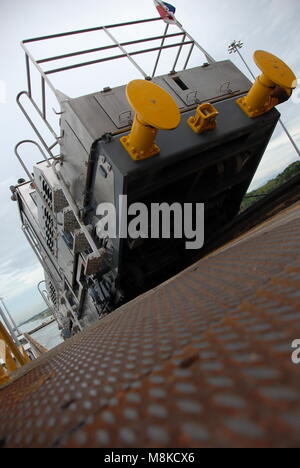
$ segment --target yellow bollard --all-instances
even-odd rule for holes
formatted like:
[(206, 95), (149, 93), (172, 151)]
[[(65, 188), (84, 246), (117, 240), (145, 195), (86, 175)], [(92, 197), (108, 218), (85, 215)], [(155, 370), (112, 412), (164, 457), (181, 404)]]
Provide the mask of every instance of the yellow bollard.
[(142, 160), (154, 156), (160, 152), (160, 148), (156, 145), (155, 140), (158, 129), (169, 130), (174, 129), (180, 124), (180, 113), (177, 105), (174, 99), (163, 89), (157, 85), (151, 82), (142, 80), (133, 80), (127, 86), (126, 93), (129, 103), (136, 113), (130, 134), (119, 139), (121, 143), (133, 160)]
[(250, 119), (264, 114), (277, 105), (289, 99), (293, 91), (296, 87), (297, 81), (296, 77), (290, 68), (281, 60), (275, 56), (265, 51), (256, 51), (254, 54), (254, 60), (263, 73), (258, 77), (248, 93), (248, 95), (238, 99), (237, 103)]
[(129, 137), (123, 137), (123, 141), (125, 142), (125, 147), (133, 159), (144, 159), (155, 155), (159, 153), (159, 147), (155, 144), (155, 140), (157, 133), (157, 129), (149, 125), (138, 117), (136, 113), (134, 120), (131, 131)]

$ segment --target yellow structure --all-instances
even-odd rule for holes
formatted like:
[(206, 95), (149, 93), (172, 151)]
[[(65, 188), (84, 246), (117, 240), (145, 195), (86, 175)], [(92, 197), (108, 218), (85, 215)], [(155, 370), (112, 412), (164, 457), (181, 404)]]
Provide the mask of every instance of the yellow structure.
[(161, 149), (155, 144), (155, 140), (158, 129), (169, 130), (175, 129), (180, 124), (180, 113), (177, 105), (174, 99), (163, 89), (157, 85), (151, 82), (143, 80), (133, 80), (127, 85), (126, 92), (127, 98), (129, 103), (136, 113), (130, 135), (121, 137), (120, 141), (132, 159), (137, 161), (151, 157), (159, 153)]
[(212, 104), (208, 103), (203, 103), (198, 106), (196, 110), (196, 115), (189, 118), (187, 122), (194, 132), (198, 134), (201, 134), (206, 131), (216, 129), (216, 118), (219, 114), (216, 108)]
[(0, 357), (4, 364), (5, 368), (0, 363), (0, 385), (7, 382), (9, 378), (10, 373), (14, 372), (17, 368), (24, 365), (30, 361), (29, 357), (26, 354), (22, 347), (18, 348), (1, 322), (0, 323)]
[(9, 380), (9, 376), (7, 372), (2, 366), (1, 364), (0, 366), (0, 386), (4, 384)]
[(284, 62), (275, 56), (265, 51), (256, 51), (254, 54), (254, 59), (256, 64), (263, 73), (258, 77), (249, 92), (248, 95), (237, 100), (238, 104), (241, 108), (251, 119), (267, 112), (277, 105), (289, 99), (293, 90), (296, 88), (297, 80), (295, 75), (292, 71)]

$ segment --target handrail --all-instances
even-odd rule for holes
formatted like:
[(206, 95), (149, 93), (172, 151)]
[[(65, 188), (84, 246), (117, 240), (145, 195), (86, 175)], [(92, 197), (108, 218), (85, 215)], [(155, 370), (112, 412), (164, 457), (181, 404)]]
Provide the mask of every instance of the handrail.
[[(72, 31), (26, 39), (21, 42), (21, 46), (25, 52), (27, 81), (27, 91), (24, 91), (18, 95), (17, 101), (22, 111), (39, 138), (48, 153), (50, 152), (49, 148), (36, 127), (25, 110), (20, 101), (20, 97), (25, 94), (33, 105), (40, 116), (56, 140), (56, 145), (59, 141), (59, 137), (55, 133), (48, 121), (46, 115), (47, 110), (46, 99), (46, 85), (49, 87), (57, 98), (57, 90), (48, 76), (85, 66), (89, 66), (108, 61), (124, 58), (128, 58), (145, 79), (152, 79), (132, 57), (136, 55), (157, 52), (157, 56), (152, 75), (154, 77), (158, 66), (162, 51), (166, 49), (177, 47), (178, 51), (172, 70), (174, 72), (184, 45), (191, 45), (184, 67), (185, 70), (195, 47), (199, 48), (210, 64), (215, 61), (204, 48), (189, 35), (175, 17), (173, 18), (174, 22), (172, 26), (178, 27), (179, 31), (167, 35), (170, 24), (167, 24), (164, 33), (156, 36), (121, 42), (120, 43), (110, 31), (112, 29), (155, 22), (164, 22), (161, 17), (153, 18), (133, 21)], [(28, 47), (33, 43), (55, 39), (69, 37), (76, 35), (81, 35), (98, 31), (102, 31), (108, 35), (112, 43), (105, 46), (82, 50), (45, 58), (35, 59)], [(64, 59), (118, 48), (122, 53), (117, 55), (88, 61), (81, 63), (74, 63), (68, 66), (50, 69), (46, 71), (42, 68), (42, 64)], [(40, 109), (32, 97), (31, 63), (37, 69), (41, 76), (41, 87), (42, 105)], [(131, 51), (127, 51), (124, 47), (158, 40), (162, 40), (159, 46), (146, 49)], [(175, 44), (165, 44), (166, 39), (172, 38), (182, 36), (183, 41)]]
[(9, 382), (11, 378), (11, 374), (21, 367), (31, 361), (18, 341), (15, 343), (3, 324), (2, 324), (0, 320), (0, 356), (4, 362), (5, 369), (0, 362), (0, 387), (4, 385)]
[(24, 357), (20, 351), (18, 347), (13, 341), (11, 337), (1, 322), (0, 323), (0, 337), (4, 340), (10, 351), (14, 356), (21, 366), (27, 364), (25, 363), (29, 362), (29, 358)]
[(110, 32), (109, 30), (104, 27), (103, 30), (106, 34), (114, 43), (121, 51), (130, 61), (144, 77), (145, 78), (147, 78), (147, 75), (143, 70), (132, 57), (133, 54), (130, 53), (125, 50), (125, 49)]
[[(21, 140), (15, 147), (14, 151), (17, 158), (27, 175), (30, 181), (33, 182), (33, 179), (31, 174), (28, 170), (19, 153), (19, 147), (26, 143), (35, 145), (40, 151), (44, 159), (47, 163), (49, 168), (51, 166), (50, 159), (47, 157), (42, 148), (38, 143), (33, 140)], [(52, 155), (51, 159), (55, 159)]]
[(51, 35), (44, 36), (23, 40), (21, 44), (29, 43), (34, 42), (52, 39), (73, 35), (82, 34), (99, 31), (104, 28), (109, 29), (140, 24), (149, 22), (162, 21), (162, 17), (156, 17), (154, 18), (146, 19), (114, 24), (84, 29), (80, 30), (76, 30), (62, 33), (58, 33)]
[(46, 110), (45, 85), (45, 81), (43, 77), (42, 96), (42, 100), (43, 112), (41, 112), (39, 108), (35, 102), (27, 91), (21, 91), (17, 96), (16, 101), (19, 107), (29, 123), (39, 138), (45, 149), (49, 153), (50, 159), (54, 157), (50, 149), (39, 131), (35, 125), (22, 104), (20, 100), (22, 96), (26, 96), (35, 109), (36, 111), (47, 127), (48, 129), (55, 139), (55, 144), (51, 145), (51, 148), (55, 147), (59, 142), (59, 138), (50, 124), (46, 118)]
[(184, 35), (185, 33), (181, 32), (177, 32), (179, 33), (166, 34), (158, 36), (129, 41), (123, 42), (119, 44), (113, 44), (96, 48), (83, 50), (75, 52), (60, 55), (52, 57), (48, 57), (44, 59), (37, 60), (38, 64), (46, 63), (51, 61), (55, 61), (77, 56), (82, 55), (98, 52), (111, 49), (117, 48), (119, 45), (123, 47), (138, 44), (144, 42), (150, 42), (155, 41), (161, 39), (167, 39)]
[[(40, 285), (44, 282), (47, 288), (47, 284), (45, 280), (41, 280), (37, 285), (37, 288), (44, 301), (50, 310), (52, 311), (53, 315), (55, 315), (55, 309), (54, 305), (49, 297), (48, 294), (47, 289), (46, 291), (42, 291), (40, 288)], [(46, 293), (46, 294), (43, 293), (47, 292)], [(51, 303), (49, 302), (51, 301)], [(51, 305), (53, 304), (53, 306)]]
[(61, 289), (52, 275), (50, 270), (45, 262), (41, 252), (38, 249), (36, 245), (32, 239), (32, 235), (28, 229), (28, 225), (24, 224), (22, 226), (22, 230), (26, 238), (34, 252), (37, 258), (41, 264), (43, 268), (47, 273), (51, 279), (56, 288), (60, 293)]
[[(164, 45), (136, 51), (131, 52), (127, 52), (123, 48), (124, 52), (121, 54), (90, 61), (67, 66), (48, 70), (44, 72), (46, 76), (78, 68), (97, 64), (122, 58), (127, 58), (133, 61), (132, 56), (139, 55), (146, 53), (154, 52), (172, 48), (178, 47), (182, 48), (183, 45), (189, 45), (193, 44), (193, 41), (187, 41), (183, 43), (182, 42), (173, 44)], [(145, 77), (148, 75), (135, 63), (135, 67), (139, 69), (140, 73)]]
[[(154, 77), (156, 72), (157, 68), (161, 55), (162, 49), (160, 49), (158, 53), (154, 67), (152, 74), (152, 78)], [(169, 26), (170, 26), (168, 22), (166, 25), (166, 27), (164, 32), (164, 36), (162, 37), (161, 46), (162, 48), (164, 44), (165, 43), (165, 39), (170, 35), (166, 34), (168, 33)]]

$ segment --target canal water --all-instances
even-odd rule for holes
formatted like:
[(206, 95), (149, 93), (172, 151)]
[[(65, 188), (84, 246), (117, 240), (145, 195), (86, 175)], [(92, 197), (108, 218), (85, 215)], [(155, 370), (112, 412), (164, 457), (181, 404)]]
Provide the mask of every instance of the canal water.
[[(49, 350), (60, 344), (63, 340), (60, 334), (60, 330), (58, 328), (57, 323), (55, 320), (54, 322), (35, 332), (31, 336), (42, 345)], [(20, 331), (27, 333), (42, 324), (46, 320), (46, 319), (33, 321), (19, 327)]]

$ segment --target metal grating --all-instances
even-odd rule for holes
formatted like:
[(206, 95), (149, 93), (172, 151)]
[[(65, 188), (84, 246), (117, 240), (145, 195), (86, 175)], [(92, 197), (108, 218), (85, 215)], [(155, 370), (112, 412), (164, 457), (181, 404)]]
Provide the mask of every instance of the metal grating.
[(64, 208), (63, 213), (63, 227), (64, 231), (73, 232), (80, 227), (79, 226), (79, 225), (74, 214), (73, 210), (70, 208)]
[(45, 204), (47, 204), (51, 211), (53, 208), (53, 192), (49, 185), (44, 178), (43, 180), (42, 178), (41, 188), (42, 186), (42, 194)]
[(54, 223), (54, 219), (52, 215), (52, 212), (44, 206), (43, 209), (44, 232), (43, 232), (46, 239), (47, 246), (49, 247), (49, 248), (53, 255), (55, 252), (54, 248), (56, 235)]
[(76, 229), (74, 232), (74, 253), (78, 253), (83, 252), (89, 249), (90, 245), (89, 246), (89, 242), (84, 232), (80, 229)]
[(43, 177), (41, 184), (41, 194), (43, 198), (42, 213), (42, 217), (43, 233), (46, 240), (47, 245), (49, 249), (54, 256), (55, 252), (55, 248), (56, 230), (54, 223), (53, 212), (53, 190), (49, 185)]
[(291, 362), (291, 342), (300, 337), (300, 268), (299, 263), (300, 241), (299, 203), (294, 209), (279, 215), (274, 222), (215, 253), (168, 282), (109, 315), (85, 332), (57, 348), (28, 368), (27, 373), (0, 392), (0, 444), (5, 447), (245, 447), (291, 447), (300, 445), (300, 367)]
[(64, 208), (68, 207), (68, 201), (67, 201), (62, 189), (57, 187), (55, 187), (53, 191), (53, 209), (55, 213), (57, 213), (61, 212)]
[(57, 292), (55, 287), (52, 282), (53, 281), (49, 281), (49, 292), (51, 301), (54, 306), (57, 307)]

